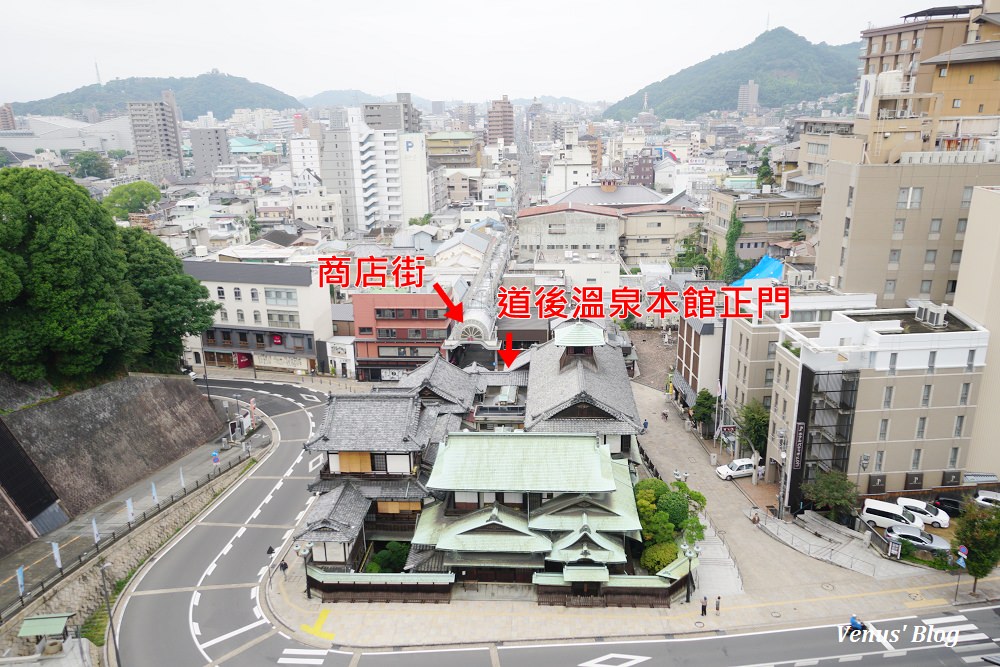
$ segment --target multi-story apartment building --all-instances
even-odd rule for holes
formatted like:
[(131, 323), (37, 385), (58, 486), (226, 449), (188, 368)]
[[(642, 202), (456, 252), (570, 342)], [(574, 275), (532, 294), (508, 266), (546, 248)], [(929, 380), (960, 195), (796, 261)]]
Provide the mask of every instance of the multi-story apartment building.
[(564, 132), (564, 139), (562, 147), (553, 154), (544, 176), (544, 193), (546, 198), (553, 197), (576, 187), (590, 185), (596, 175), (592, 168), (592, 156), (589, 149), (578, 142), (578, 132), (576, 128), (566, 128)]
[(464, 104), (460, 104), (454, 107), (451, 112), (454, 117), (461, 125), (463, 130), (475, 129), (477, 122), (476, 104)]
[(169, 176), (179, 176), (184, 174), (184, 168), (179, 129), (180, 117), (171, 92), (165, 90), (162, 101), (131, 102), (127, 105), (137, 160), (140, 164), (140, 170), (147, 173), (152, 180), (158, 181)]
[(690, 286), (697, 290), (708, 288), (716, 291), (717, 316), (681, 318), (679, 322), (676, 361), (670, 382), (673, 396), (682, 406), (694, 406), (699, 391), (706, 390), (719, 398), (720, 392), (726, 320), (721, 317), (722, 293), (718, 290), (725, 284), (720, 281), (698, 280), (686, 283), (685, 289)]
[(342, 195), (329, 192), (325, 186), (318, 186), (307, 191), (296, 193), (293, 199), (293, 213), (295, 221), (302, 221), (319, 229), (324, 238), (342, 238), (345, 230), (342, 209)]
[(591, 155), (591, 170), (592, 174), (600, 174), (603, 170), (602, 162), (603, 160), (603, 143), (599, 136), (588, 133), (579, 137), (578, 142), (583, 146), (587, 148)]
[(404, 133), (399, 135), (399, 162), (401, 195), (402, 203), (401, 218), (404, 223), (413, 218), (419, 218), (436, 210), (431, 203), (435, 197), (433, 192), (434, 182), (429, 176), (426, 135), (419, 133)]
[(0, 106), (0, 131), (12, 131), (16, 129), (16, 125), (15, 118), (11, 104), (5, 103)]
[(362, 121), (360, 110), (356, 109), (341, 110), (331, 119), (330, 128), (324, 132), (321, 150), (321, 176), (325, 187), (331, 192), (342, 195), (344, 229), (366, 232), (374, 227), (379, 218), (378, 170), (374, 132)]
[(312, 137), (294, 137), (289, 140), (289, 157), (293, 180), (301, 177), (309, 169), (318, 176), (321, 172), (321, 148), (319, 139)]
[(492, 101), (487, 117), (486, 140), (486, 145), (497, 144), (501, 138), (505, 146), (513, 145), (515, 140), (514, 113), (513, 106), (505, 94), (502, 99)]
[(184, 272), (196, 278), (209, 290), (210, 298), (221, 306), (211, 327), (201, 336), (188, 337), (185, 342), (185, 361), (195, 367), (218, 366), (305, 373), (313, 370), (327, 372), (326, 340), (332, 336), (329, 289), (319, 286), (318, 275), (310, 267), (238, 262), (221, 262), (211, 258), (202, 260), (184, 260)]
[(676, 257), (681, 239), (697, 231), (704, 219), (704, 214), (698, 211), (667, 205), (655, 204), (621, 209), (617, 211), (623, 216), (619, 240), (619, 251), (624, 262), (631, 266), (637, 266), (641, 263), (668, 262)]
[(758, 112), (759, 107), (758, 101), (759, 93), (759, 85), (753, 80), (749, 80), (748, 83), (739, 85), (738, 93), (737, 112), (749, 114)]
[(782, 324), (776, 349), (767, 455), (767, 479), (780, 482), (782, 511), (798, 511), (803, 503), (801, 487), (822, 471), (841, 471), (857, 482), (862, 495), (959, 485), (967, 464), (990, 332), (969, 317), (949, 307), (920, 301), (917, 308), (834, 312), (830, 321), (813, 324)]
[(637, 154), (625, 160), (625, 180), (628, 185), (640, 185), (651, 188), (655, 185), (655, 165), (659, 162), (660, 158), (654, 153), (652, 148), (648, 147), (643, 149)]
[(355, 337), (355, 355), (358, 380), (373, 381), (398, 379), (440, 352), (442, 342), (447, 338), (453, 320), (445, 319), (445, 312), (440, 297), (429, 289), (421, 288), (418, 292), (403, 289), (367, 290), (352, 294), (356, 332)]
[(795, 193), (745, 193), (733, 190), (718, 190), (712, 192), (705, 227), (708, 237), (708, 249), (714, 244), (722, 252), (726, 247), (726, 237), (734, 208), (737, 217), (743, 224), (743, 230), (737, 243), (736, 253), (743, 259), (758, 259), (767, 254), (771, 242), (789, 240), (796, 231), (808, 236), (814, 234), (819, 218), (820, 197), (804, 197)]
[(603, 250), (616, 251), (619, 243), (621, 215), (619, 211), (604, 207), (573, 204), (557, 204), (523, 209), (518, 213), (519, 249), (523, 256), (541, 250), (574, 251)]
[(432, 133), (427, 136), (427, 152), (429, 165), (433, 168), (443, 167), (448, 168), (477, 168), (481, 166), (481, 147), (475, 133), (462, 131)]
[(392, 130), (411, 133), (421, 131), (421, 112), (412, 105), (410, 93), (396, 93), (396, 102), (369, 103), (363, 106), (364, 121), (372, 130)]
[(404, 225), (406, 221), (402, 216), (403, 209), (399, 150), (400, 146), (399, 133), (395, 130), (374, 130), (372, 134), (375, 148), (376, 181), (378, 196), (378, 219), (380, 223), (388, 223), (394, 226)]
[(232, 163), (232, 157), (230, 151), (227, 132), (225, 128), (195, 128), (190, 131), (190, 136), (194, 166), (194, 172), (196, 176), (210, 176), (215, 168), (221, 165)]
[[(980, 322), (991, 332), (1000, 331), (1000, 267), (1000, 227), (996, 223), (1000, 218), (1000, 187), (980, 187), (975, 189), (970, 209), (967, 242), (959, 274), (959, 285), (956, 291), (955, 307)], [(1000, 474), (1000, 459), (996, 452), (996, 435), (1000, 430), (1000, 410), (985, 409), (979, 412), (972, 427), (972, 443), (967, 466), (968, 470)], [(993, 335), (990, 339), (987, 358), (994, 362), (986, 368), (983, 374), (978, 403), (984, 406), (1000, 406), (1000, 365), (994, 361), (1000, 358), (1000, 336)]]
[(809, 197), (820, 197), (830, 157), (831, 136), (851, 136), (854, 126), (854, 118), (817, 118), (803, 117), (795, 120), (792, 136), (798, 138), (800, 145), (798, 156), (798, 165), (793, 169), (781, 169), (783, 185), (785, 189)]

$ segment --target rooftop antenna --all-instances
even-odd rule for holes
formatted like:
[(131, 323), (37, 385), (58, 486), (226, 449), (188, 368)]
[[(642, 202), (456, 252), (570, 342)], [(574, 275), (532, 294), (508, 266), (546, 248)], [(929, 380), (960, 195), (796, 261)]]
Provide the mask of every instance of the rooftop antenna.
[(765, 32), (767, 32), (769, 29), (769, 13), (767, 13), (766, 18)]
[(648, 111), (648, 92), (644, 93), (643, 112)]
[(103, 85), (102, 83), (100, 74), (97, 61), (95, 59), (95, 69), (98, 87)]

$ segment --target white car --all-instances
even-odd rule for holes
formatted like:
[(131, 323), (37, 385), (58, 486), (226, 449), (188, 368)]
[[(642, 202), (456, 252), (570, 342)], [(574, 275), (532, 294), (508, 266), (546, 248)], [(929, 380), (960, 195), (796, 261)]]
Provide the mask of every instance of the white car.
[(928, 524), (936, 528), (948, 528), (950, 523), (950, 518), (947, 513), (931, 504), (915, 499), (900, 497), (896, 501), (898, 505), (909, 510), (915, 515), (919, 516), (923, 521), (926, 526)]
[(1000, 508), (1000, 493), (992, 491), (982, 490), (978, 490), (974, 498), (975, 503), (988, 508)]
[(739, 477), (753, 476), (754, 472), (754, 464), (752, 460), (748, 458), (736, 459), (728, 464), (717, 467), (716, 471), (719, 477), (724, 480), (730, 480)]

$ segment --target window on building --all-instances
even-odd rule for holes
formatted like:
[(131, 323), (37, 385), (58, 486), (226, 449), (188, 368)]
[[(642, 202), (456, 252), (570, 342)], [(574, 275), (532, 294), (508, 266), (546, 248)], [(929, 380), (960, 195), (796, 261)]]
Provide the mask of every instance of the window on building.
[(894, 219), (893, 232), (896, 233), (903, 233), (905, 229), (905, 219)]
[(946, 284), (946, 294), (954, 294), (957, 288), (957, 280), (948, 280)]
[(923, 385), (921, 400), (921, 407), (929, 407), (931, 398), (932, 389), (932, 385)]
[(957, 468), (960, 449), (959, 447), (951, 447), (948, 462), (948, 468), (953, 469)]
[(774, 369), (766, 369), (765, 372), (764, 386), (769, 387), (773, 386), (774, 373)]
[(787, 399), (782, 399), (782, 420), (787, 420)]
[(920, 287), (920, 294), (930, 294), (932, 287), (932, 280), (922, 280)]
[(596, 231), (601, 232), (606, 230), (606, 223), (596, 223)]
[(359, 330), (359, 335), (372, 335), (373, 331), (373, 327), (360, 327)]
[(298, 306), (296, 291), (292, 290), (287, 290), (265, 289), (265, 300), (268, 305), (291, 306)]
[(259, 293), (257, 289), (255, 288), (251, 288), (250, 295), (251, 293), (251, 301), (254, 302), (259, 302)]
[(921, 205), (923, 187), (906, 187), (899, 188), (897, 202), (897, 209), (919, 209)]
[(397, 330), (393, 328), (378, 328), (376, 333), (377, 339), (396, 339), (397, 335)]
[(920, 417), (917, 422), (916, 435), (915, 434), (916, 439), (924, 439), (925, 437), (927, 418), (925, 417)]
[(900, 260), (901, 253), (901, 249), (891, 249), (889, 255), (889, 264), (898, 264)]
[(928, 357), (928, 362), (927, 373), (934, 373), (935, 371), (936, 359), (937, 351), (930, 351)]
[(423, 336), (423, 331), (420, 329), (407, 329), (407, 339), (421, 339)]
[(974, 368), (976, 353), (974, 349), (968, 351), (967, 355), (966, 372), (973, 372)]
[(969, 397), (971, 385), (970, 383), (963, 383), (961, 387), (959, 400), (958, 404), (963, 406), (968, 404)]
[(938, 77), (941, 78), (947, 77), (948, 69), (947, 67), (940, 67), (938, 70)]
[(767, 354), (767, 359), (774, 359), (776, 353), (777, 341), (771, 341), (768, 343)]
[(258, 324), (258, 325), (262, 323), (261, 315), (260, 311), (254, 310), (253, 315), (254, 324)]
[(961, 262), (962, 254), (962, 250), (953, 250), (951, 257), (951, 264), (958, 264)]
[(942, 223), (942, 219), (937, 218), (930, 220), (930, 227), (929, 234), (939, 234), (941, 230)]
[(916, 448), (912, 451), (911, 463), (911, 470), (914, 471), (920, 470), (921, 465), (922, 453), (922, 449)]
[(955, 418), (955, 425), (954, 432), (953, 436), (957, 438), (963, 436), (964, 422), (964, 416), (960, 415)]
[(892, 402), (894, 390), (894, 387), (888, 386), (884, 388), (883, 409), (890, 409), (892, 406)]
[(219, 318), (221, 322), (228, 322), (228, 314), (227, 309), (223, 308), (219, 310)]
[(983, 113), (985, 109), (985, 105), (984, 104), (980, 104), (978, 107), (978, 113)]
[(220, 299), (225, 299), (225, 291), (224, 287), (218, 287), (217, 290), (217, 298)]
[(968, 222), (967, 218), (959, 218), (957, 224), (956, 232), (962, 234), (966, 233), (967, 227), (967, 222)]
[(885, 282), (884, 294), (888, 295), (895, 294), (896, 284), (896, 279), (888, 279)]
[(844, 238), (848, 238), (849, 236), (851, 223), (851, 219), (849, 217), (845, 217), (844, 234)]
[(235, 300), (240, 301), (242, 300), (242, 293), (241, 288), (237, 287), (236, 286), (233, 290), (233, 295)]
[(236, 312), (237, 322), (239, 323), (243, 323), (245, 322), (245, 318), (244, 311), (241, 309), (237, 309)]
[(386, 454), (378, 453), (371, 453), (371, 468), (373, 472), (387, 472), (387, 458)]
[(878, 436), (878, 441), (886, 441), (889, 427), (889, 419), (880, 419), (880, 422)]
[(789, 385), (790, 373), (790, 369), (785, 368), (784, 381), (784, 388), (787, 389)]
[(875, 454), (874, 463), (874, 472), (883, 472), (884, 464), (884, 450), (877, 450)]
[(963, 188), (963, 191), (961, 205), (962, 208), (969, 208), (971, 205), (971, 201), (973, 196), (974, 186), (967, 186)]
[(961, 108), (962, 103), (961, 99), (955, 98), (952, 102), (952, 108)]
[(925, 252), (925, 256), (924, 263), (927, 264), (933, 264), (936, 262), (937, 254), (937, 250), (932, 249)]
[(762, 398), (762, 403), (765, 408), (769, 411), (771, 407), (772, 400), (771, 396), (766, 396)]
[(890, 353), (888, 374), (891, 375), (895, 375), (898, 356), (898, 353), (894, 352)]

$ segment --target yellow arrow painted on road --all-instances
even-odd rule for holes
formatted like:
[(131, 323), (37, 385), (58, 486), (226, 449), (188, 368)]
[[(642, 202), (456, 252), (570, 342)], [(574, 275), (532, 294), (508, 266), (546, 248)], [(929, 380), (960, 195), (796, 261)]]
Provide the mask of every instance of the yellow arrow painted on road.
[(329, 610), (322, 610), (319, 614), (316, 622), (311, 626), (303, 625), (299, 627), (302, 631), (325, 640), (334, 640), (334, 633), (326, 632), (322, 631), (322, 628), (330, 612)]

